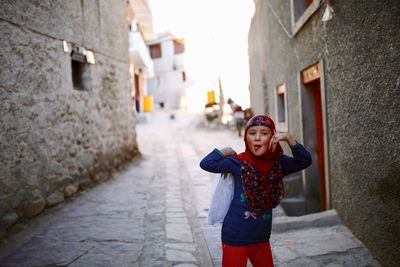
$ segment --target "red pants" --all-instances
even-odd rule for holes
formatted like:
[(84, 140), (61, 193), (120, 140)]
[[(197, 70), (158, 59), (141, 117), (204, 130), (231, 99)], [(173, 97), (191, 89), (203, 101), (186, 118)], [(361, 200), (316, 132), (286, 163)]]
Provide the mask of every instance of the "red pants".
[(273, 259), (270, 244), (268, 241), (263, 243), (259, 243), (242, 246), (232, 246), (222, 243), (222, 248), (223, 252), (222, 259), (222, 267), (246, 267), (248, 258), (253, 266), (254, 267), (273, 267)]

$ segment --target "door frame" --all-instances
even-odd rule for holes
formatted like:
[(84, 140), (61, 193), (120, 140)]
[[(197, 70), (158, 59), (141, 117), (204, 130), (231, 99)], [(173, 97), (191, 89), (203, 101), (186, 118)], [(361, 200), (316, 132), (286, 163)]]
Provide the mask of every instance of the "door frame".
[[(330, 168), (329, 169), (330, 164), (328, 140), (329, 140), (328, 123), (327, 108), (327, 104), (326, 97), (327, 99), (326, 88), (325, 65), (323, 59), (320, 60), (301, 69), (297, 74), (299, 105), (298, 104), (300, 118), (299, 122), (300, 126), (300, 130), (301, 142), (304, 143), (304, 128), (303, 123), (302, 100), (302, 90), (306, 89), (304, 88), (301, 76), (302, 71), (313, 65), (318, 64), (320, 68), (320, 82), (321, 104), (323, 133), (324, 151), (324, 155), (325, 163), (324, 161), (325, 186), (325, 190), (326, 194), (325, 197), (326, 209), (332, 209), (331, 197)], [(302, 176), (304, 182), (305, 180), (305, 170), (302, 170)]]

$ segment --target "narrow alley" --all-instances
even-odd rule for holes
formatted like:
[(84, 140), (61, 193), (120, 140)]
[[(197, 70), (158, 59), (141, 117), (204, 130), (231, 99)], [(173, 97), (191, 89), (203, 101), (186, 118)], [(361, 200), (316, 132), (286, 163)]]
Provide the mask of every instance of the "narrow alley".
[[(137, 125), (137, 137), (142, 156), (131, 163), (126, 169), (119, 172), (109, 180), (92, 189), (81, 192), (77, 197), (45, 212), (33, 220), (19, 226), (15, 234), (1, 244), (0, 251), (0, 266), (191, 266), (221, 266), (220, 227), (206, 226), (205, 221), (215, 175), (206, 173), (197, 166), (201, 158), (212, 148), (229, 145), (240, 152), (243, 141), (234, 132), (227, 129), (215, 129), (199, 126), (201, 119), (200, 115), (181, 112), (175, 114), (175, 119), (170, 119), (169, 114), (158, 112), (147, 114), (146, 121)], [(279, 207), (275, 211), (272, 244), (276, 266), (380, 266), (373, 259), (366, 248), (341, 223), (334, 211), (299, 217), (287, 217)]]
[[(278, 267), (369, 266), (397, 267), (400, 260), (398, 245), (400, 232), (400, 37), (398, 33), (400, 1), (291, 0), (287, 1), (270, 0), (236, 1), (131, 0), (29, 1), (3, 0), (0, 9), (0, 66), (0, 267), (30, 266), (222, 266), (221, 231), (227, 244), (236, 245), (246, 253), (265, 256)], [(228, 171), (235, 176), (235, 194), (223, 228), (206, 224), (213, 189), (220, 176), (203, 170)], [(231, 169), (199, 167), (200, 161), (207, 155), (215, 156), (213, 163), (219, 163), (218, 151), (208, 153), (216, 147), (230, 147), (239, 152), (244, 150), (243, 137), (246, 125), (257, 113), (268, 128), (252, 146), (250, 133), (246, 138), (247, 151), (232, 163)], [(260, 221), (246, 220), (262, 211), (254, 206), (271, 207), (279, 203), (277, 207), (264, 213)], [(268, 239), (273, 253), (258, 253), (244, 245), (268, 248)], [(266, 145), (275, 146), (279, 140), (282, 148), (266, 154)], [(225, 247), (235, 252), (227, 260), (236, 260), (238, 247)], [(224, 156), (235, 154), (231, 149), (225, 149)], [(241, 266), (246, 265), (247, 254), (243, 254)], [(295, 160), (280, 154), (294, 155)]]

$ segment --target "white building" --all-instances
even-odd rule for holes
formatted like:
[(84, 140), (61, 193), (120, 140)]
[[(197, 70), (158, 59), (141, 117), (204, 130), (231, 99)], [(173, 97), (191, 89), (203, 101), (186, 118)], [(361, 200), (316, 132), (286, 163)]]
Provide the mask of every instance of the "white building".
[(152, 60), (148, 49), (145, 43), (146, 40), (154, 39), (154, 36), (151, 11), (147, 0), (129, 0), (128, 13), (128, 22), (130, 26), (129, 37), (129, 45), (130, 63), (131, 61), (130, 69), (132, 86), (132, 90), (131, 94), (132, 98), (135, 102), (135, 107), (137, 113), (143, 111), (144, 105), (144, 96), (148, 95), (147, 83), (147, 79), (154, 76), (154, 69)]
[(178, 39), (169, 32), (164, 32), (166, 33), (159, 34), (157, 38), (146, 42), (149, 48), (151, 58), (153, 59), (154, 69), (154, 77), (148, 80), (148, 93), (153, 96), (155, 105), (162, 108), (163, 107), (174, 109), (182, 109), (186, 108), (185, 91), (191, 84), (188, 80), (187, 73), (185, 72), (183, 55), (185, 50), (184, 39)]

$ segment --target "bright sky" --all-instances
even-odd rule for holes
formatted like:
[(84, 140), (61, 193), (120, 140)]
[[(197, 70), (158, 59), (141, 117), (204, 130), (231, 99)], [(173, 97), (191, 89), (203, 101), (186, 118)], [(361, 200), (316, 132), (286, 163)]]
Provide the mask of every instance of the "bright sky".
[(218, 76), (221, 77), (225, 100), (230, 97), (244, 108), (249, 107), (249, 73), (247, 48), (248, 44), (247, 37), (251, 18), (254, 12), (254, 5), (253, 0), (148, 0), (152, 11), (154, 29), (157, 34), (168, 30), (179, 38), (184, 38), (186, 46), (185, 57), (185, 67), (188, 75), (194, 82), (194, 86), (187, 90), (188, 107), (192, 110), (203, 110), (207, 97), (206, 91), (214, 89), (218, 95)]

